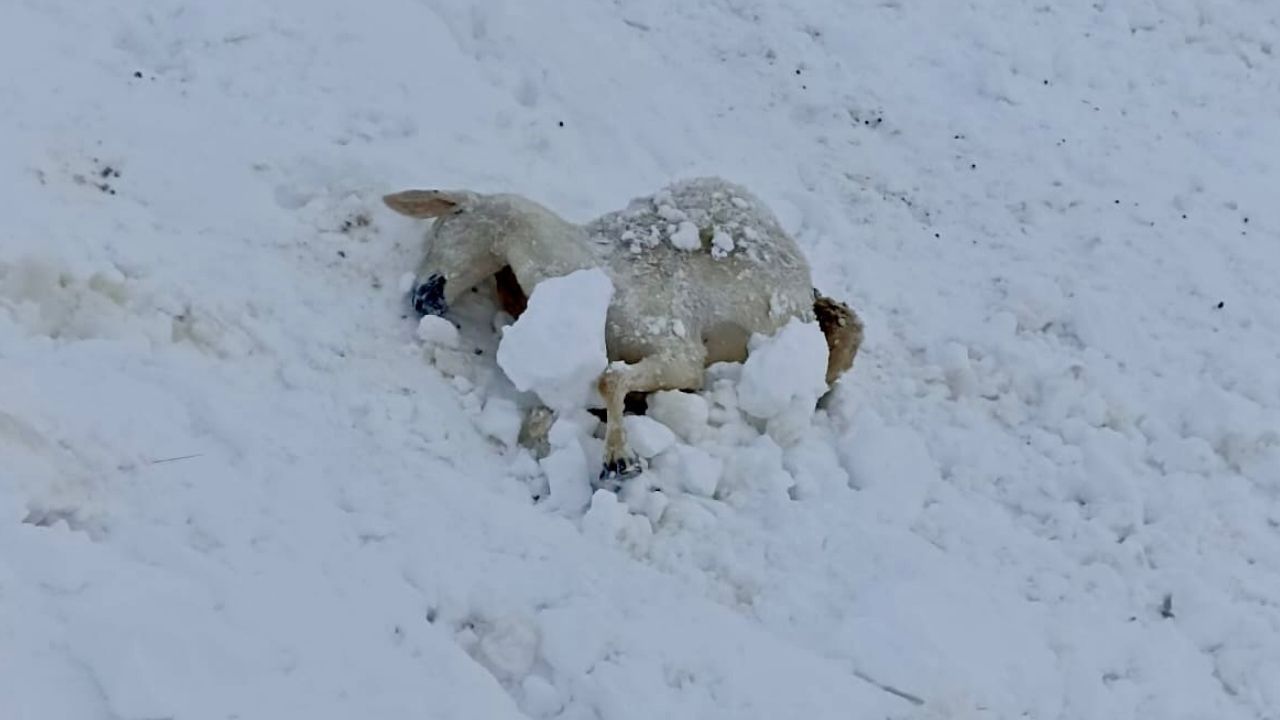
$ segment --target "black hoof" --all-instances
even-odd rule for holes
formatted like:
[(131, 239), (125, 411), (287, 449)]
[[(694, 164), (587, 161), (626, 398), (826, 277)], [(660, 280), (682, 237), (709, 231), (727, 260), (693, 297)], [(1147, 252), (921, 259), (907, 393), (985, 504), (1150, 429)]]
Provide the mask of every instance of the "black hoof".
[(619, 491), (626, 481), (641, 474), (644, 469), (638, 457), (624, 457), (619, 459), (606, 461), (594, 489), (603, 489), (615, 492)]
[(427, 281), (417, 286), (411, 294), (411, 304), (420, 315), (443, 315), (447, 310), (447, 304), (444, 297), (446, 279), (441, 276), (432, 274)]

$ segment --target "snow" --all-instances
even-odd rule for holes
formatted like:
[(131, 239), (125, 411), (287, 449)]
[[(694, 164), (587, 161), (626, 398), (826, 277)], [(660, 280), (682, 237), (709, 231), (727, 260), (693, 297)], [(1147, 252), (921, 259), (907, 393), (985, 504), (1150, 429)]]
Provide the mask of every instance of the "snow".
[(745, 198), (751, 194), (748, 189), (729, 179), (712, 175), (681, 178), (666, 184), (651, 194), (632, 198), (624, 209), (612, 211), (594, 219), (587, 226), (588, 235), (604, 246), (612, 246), (620, 240), (636, 255), (655, 246), (665, 237), (678, 249), (689, 252), (703, 250), (706, 236), (711, 240), (709, 250), (713, 258), (722, 259), (737, 251), (767, 265), (771, 258), (777, 262), (790, 263), (788, 259), (773, 257), (775, 248), (772, 242), (761, 242), (768, 238), (776, 238), (786, 234), (774, 215), (767, 208)]
[(576, 444), (555, 449), (539, 462), (540, 470), (546, 476), (548, 493), (545, 507), (568, 514), (578, 513), (587, 505), (591, 493), (590, 478), (591, 469), (582, 448)]
[(687, 221), (682, 221), (677, 225), (669, 237), (671, 244), (676, 248), (687, 251), (693, 251), (701, 248), (701, 240), (697, 226), (691, 222)]
[(705, 398), (697, 394), (673, 390), (656, 392), (649, 395), (646, 415), (667, 427), (687, 442), (694, 442), (702, 436), (708, 422), (709, 408)]
[(494, 395), (486, 399), (483, 408), (477, 420), (477, 428), (507, 448), (515, 448), (523, 420), (520, 409), (514, 400)]
[(652, 525), (644, 516), (632, 514), (626, 505), (621, 502), (615, 494), (606, 490), (597, 490), (591, 497), (590, 507), (582, 518), (582, 531), (585, 537), (605, 545), (614, 545), (624, 548), (634, 555), (642, 554), (652, 534)]
[(458, 329), (452, 322), (440, 316), (426, 315), (419, 321), (416, 336), (425, 346), (434, 347), (457, 348), (460, 342)]
[(910, 428), (888, 426), (874, 411), (868, 410), (859, 414), (855, 422), (856, 432), (852, 431), (837, 445), (842, 467), (847, 468), (849, 485), (859, 490), (865, 506), (881, 512), (906, 514), (896, 519), (903, 522), (913, 520), (912, 515), (930, 498), (930, 492), (942, 480), (938, 466), (921, 437)]
[(828, 350), (823, 333), (816, 323), (806, 323), (794, 318), (773, 336), (754, 335), (749, 344), (749, 356), (743, 365), (740, 383), (737, 390), (739, 406), (752, 416), (766, 420), (777, 416), (791, 408), (800, 408), (807, 414), (827, 388), (825, 377)]
[(672, 453), (674, 464), (673, 473), (679, 480), (680, 490), (691, 494), (706, 497), (713, 497), (724, 466), (722, 460), (697, 447), (683, 446), (678, 448)]
[(724, 229), (718, 227), (715, 228), (712, 240), (712, 255), (720, 259), (732, 253), (735, 248), (735, 242), (732, 235)]
[[(183, 0), (8, 3), (0, 29), (0, 82), (0, 188), (7, 202), (0, 238), (0, 691), (6, 718), (720, 718), (1196, 718), (1270, 720), (1280, 715), (1280, 355), (1280, 229), (1273, 196), (1279, 162), (1276, 16), (1270, 3), (1087, 4), (758, 2), (389, 3), (375, 12), (331, 0), (204, 5)], [(786, 409), (764, 421), (744, 411), (745, 366), (710, 367), (702, 393), (655, 393), (648, 414), (676, 436), (622, 494), (591, 493), (601, 430), (578, 396), (552, 429), (545, 459), (509, 443), (514, 423), (536, 400), (516, 389), (496, 361), (495, 310), (479, 292), (455, 304), (456, 347), (422, 339), (404, 299), (425, 226), (384, 210), (380, 195), (411, 186), (522, 192), (572, 219), (590, 219), (680, 178), (710, 174), (744, 184), (798, 238), (823, 293), (849, 302), (866, 320), (867, 346), (820, 411)]]
[(605, 348), (605, 318), (614, 288), (607, 274), (600, 268), (578, 271), (542, 282), (530, 293), (527, 309), (515, 323), (505, 328), (497, 353), (497, 362), (518, 390), (535, 392), (548, 408), (566, 410), (580, 407), (596, 394), (595, 387), (597, 380), (608, 364)]
[(629, 447), (641, 457), (647, 459), (656, 456), (671, 447), (676, 441), (675, 435), (668, 427), (645, 415), (627, 415), (624, 419), (624, 425), (628, 440)]

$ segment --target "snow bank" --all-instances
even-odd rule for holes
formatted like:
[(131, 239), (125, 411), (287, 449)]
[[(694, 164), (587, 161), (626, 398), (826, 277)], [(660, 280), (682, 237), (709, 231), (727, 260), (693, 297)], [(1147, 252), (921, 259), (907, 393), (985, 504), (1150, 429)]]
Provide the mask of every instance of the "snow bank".
[(607, 309), (613, 294), (613, 283), (602, 269), (589, 269), (546, 280), (538, 285), (530, 295), (527, 309), (514, 324), (504, 329), (496, 360), (519, 391), (534, 391), (548, 407), (558, 410), (581, 408), (598, 395), (594, 387), (608, 363), (604, 338)]

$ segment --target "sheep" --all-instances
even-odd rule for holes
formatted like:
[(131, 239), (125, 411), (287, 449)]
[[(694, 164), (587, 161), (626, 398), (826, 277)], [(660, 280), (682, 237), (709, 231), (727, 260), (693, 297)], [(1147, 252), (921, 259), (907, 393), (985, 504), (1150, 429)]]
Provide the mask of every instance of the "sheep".
[(616, 288), (606, 319), (606, 351), (610, 364), (597, 381), (606, 407), (605, 455), (599, 484), (615, 486), (641, 470), (638, 459), (628, 450), (623, 421), (624, 401), (629, 393), (700, 389), (707, 364), (744, 361), (752, 333), (772, 334), (793, 318), (820, 323), (830, 349), (826, 377), (829, 386), (851, 367), (863, 336), (861, 320), (847, 305), (821, 295), (813, 287), (809, 267), (799, 248), (764, 204), (744, 188), (719, 178), (700, 178), (678, 182), (585, 225), (572, 224), (536, 202), (518, 195), (434, 190), (405, 190), (382, 198), (390, 209), (413, 218), (434, 218), (411, 294), (412, 305), (420, 314), (443, 314), (463, 292), (496, 275), (503, 305), (517, 314), (523, 307), (523, 291), (532, 291), (542, 280), (589, 268), (604, 268)]

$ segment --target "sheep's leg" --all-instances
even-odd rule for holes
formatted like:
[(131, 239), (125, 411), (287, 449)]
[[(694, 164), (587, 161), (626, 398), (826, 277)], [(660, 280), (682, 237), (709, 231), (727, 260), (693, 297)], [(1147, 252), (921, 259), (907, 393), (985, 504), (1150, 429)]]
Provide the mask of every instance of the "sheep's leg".
[(527, 413), (522, 423), (518, 436), (519, 445), (529, 450), (536, 459), (542, 459), (550, 454), (549, 431), (555, 419), (551, 410), (543, 406), (539, 406), (532, 409)]
[(659, 390), (694, 389), (701, 387), (706, 354), (705, 348), (700, 345), (689, 345), (678, 350), (664, 352), (646, 358), (634, 364), (614, 363), (601, 376), (598, 387), (606, 403), (606, 427), (604, 465), (597, 486), (617, 490), (623, 481), (640, 473), (642, 468), (637, 457), (628, 450), (623, 420), (625, 397), (632, 392), (651, 392)]

